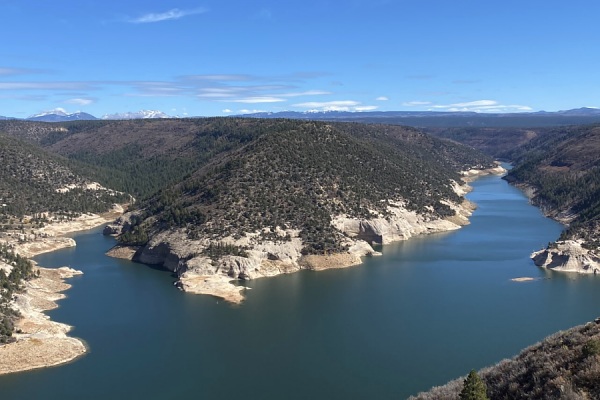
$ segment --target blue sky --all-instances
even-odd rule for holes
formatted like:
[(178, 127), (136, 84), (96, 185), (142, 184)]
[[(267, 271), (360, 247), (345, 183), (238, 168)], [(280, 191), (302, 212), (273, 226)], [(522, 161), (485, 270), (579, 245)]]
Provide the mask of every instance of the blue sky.
[(310, 110), (386, 111), (391, 110), (464, 110), (487, 112), (553, 111), (587, 106), (600, 108), (600, 1), (519, 0), (417, 0), (259, 1), (245, 0), (169, 1), (5, 0), (0, 2), (0, 25), (4, 34), (0, 48), (0, 115), (22, 117), (58, 108), (71, 112), (82, 111), (97, 115), (145, 109), (160, 110), (172, 116), (228, 115), (255, 111)]

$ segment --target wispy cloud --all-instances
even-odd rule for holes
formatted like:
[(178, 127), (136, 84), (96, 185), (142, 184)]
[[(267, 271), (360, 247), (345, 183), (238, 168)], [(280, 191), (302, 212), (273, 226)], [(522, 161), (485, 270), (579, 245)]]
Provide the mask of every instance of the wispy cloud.
[(0, 82), (0, 90), (63, 90), (67, 91), (74, 90), (90, 90), (95, 89), (95, 84), (91, 82)]
[(250, 114), (257, 113), (266, 112), (265, 110), (255, 109), (252, 110), (248, 109), (242, 109), (237, 112), (240, 114)]
[(18, 100), (29, 101), (44, 101), (48, 99), (48, 95), (0, 95), (0, 99)]
[(374, 110), (378, 108), (378, 106), (362, 105), (360, 102), (351, 100), (339, 100), (341, 101), (318, 102), (307, 102), (294, 104), (293, 107), (302, 108), (317, 111), (370, 111)]
[(255, 104), (260, 103), (268, 103), (283, 102), (287, 100), (279, 98), (278, 97), (266, 96), (258, 96), (256, 97), (252, 97), (236, 99), (227, 100), (225, 101), (229, 101), (239, 103)]
[(14, 76), (19, 75), (32, 74), (41, 72), (42, 71), (32, 69), (22, 68), (18, 68), (0, 67), (0, 76)]
[(375, 99), (377, 101), (388, 101), (389, 99), (388, 97), (384, 96), (380, 96)]
[(285, 93), (280, 95), (280, 96), (285, 97), (292, 97), (309, 96), (328, 95), (332, 94), (331, 92), (319, 90), (308, 90), (308, 91), (289, 93)]
[(74, 98), (64, 101), (64, 103), (68, 104), (72, 104), (76, 105), (85, 106), (95, 103), (96, 100), (91, 98)]
[(431, 102), (427, 101), (408, 101), (410, 102), (405, 102), (401, 104), (404, 106), (412, 107), (419, 106), (428, 105), (432, 104)]
[[(193, 98), (199, 101), (206, 101), (228, 103), (228, 109), (236, 110), (234, 103), (250, 104), (274, 103), (297, 102), (315, 100), (320, 96), (327, 96), (335, 93), (317, 88), (308, 89), (314, 80), (327, 74), (316, 72), (298, 72), (289, 74), (260, 76), (245, 74), (204, 74), (180, 76), (169, 80), (145, 81), (141, 80), (111, 81), (48, 81), (38, 82), (30, 81), (12, 82), (8, 79), (0, 80), (0, 97), (5, 96), (21, 96), (35, 94), (53, 95), (60, 103), (84, 106), (97, 102), (96, 96), (91, 91), (112, 90), (126, 97), (156, 98), (167, 97), (182, 97)], [(358, 103), (349, 106), (324, 103), (324, 107), (354, 107), (358, 106), (369, 107)], [(3, 73), (14, 73), (6, 68)]]
[(533, 110), (531, 107), (523, 105), (504, 105), (494, 100), (475, 100), (477, 101), (465, 102), (443, 105), (431, 105), (429, 109), (436, 110), (471, 112), (503, 113), (516, 112), (529, 112)]
[(485, 99), (467, 102), (463, 102), (448, 104), (438, 104), (428, 101), (411, 101), (402, 103), (403, 106), (410, 107), (417, 107), (431, 111), (469, 112), (505, 113), (514, 112), (527, 112), (532, 111), (532, 107), (521, 105), (508, 105), (500, 104), (498, 101)]
[(303, 108), (312, 108), (333, 107), (352, 107), (356, 106), (361, 103), (357, 101), (347, 100), (342, 100), (340, 101), (318, 102), (307, 102), (295, 104), (292, 106)]
[(176, 8), (160, 13), (149, 13), (135, 18), (131, 18), (126, 21), (134, 24), (153, 23), (160, 22), (170, 20), (175, 20), (180, 19), (184, 17), (197, 14), (201, 14), (207, 12), (208, 10), (204, 8), (200, 8), (189, 10), (182, 10)]
[(240, 74), (198, 74), (196, 75), (187, 75), (179, 77), (183, 81), (225, 81), (229, 82), (231, 81), (236, 82), (256, 80), (258, 78), (252, 75)]
[(354, 106), (354, 111), (360, 112), (369, 111), (377, 110), (378, 106), (356, 106), (355, 108)]

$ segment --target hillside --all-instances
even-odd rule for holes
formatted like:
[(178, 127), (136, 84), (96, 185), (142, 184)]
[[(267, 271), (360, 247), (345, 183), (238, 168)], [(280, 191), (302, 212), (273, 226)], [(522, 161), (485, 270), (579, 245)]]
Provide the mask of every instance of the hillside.
[[(36, 146), (11, 137), (0, 134), (0, 213), (0, 344), (10, 341), (14, 326), (14, 322), (19, 316), (11, 303), (14, 294), (22, 291), (24, 281), (33, 278), (32, 263), (24, 257), (14, 253), (14, 243), (35, 242), (34, 229), (40, 228), (53, 221), (71, 220), (85, 213), (109, 211), (115, 203), (129, 202), (129, 196), (102, 187), (72, 169), (70, 161), (48, 153)], [(43, 132), (38, 125), (32, 125), (33, 129), (28, 132)]]
[[(458, 144), (433, 138), (413, 128), (388, 126), (282, 120), (245, 120), (227, 119), (216, 122), (226, 126), (237, 126), (237, 136), (221, 135), (221, 139), (234, 137), (230, 151), (217, 153), (209, 162), (192, 172), (181, 181), (138, 203), (135, 210), (121, 220), (124, 230), (118, 239), (121, 245), (141, 246), (134, 258), (145, 263), (165, 265), (182, 275), (194, 268), (199, 274), (247, 279), (279, 273), (285, 270), (312, 267), (310, 255), (330, 257), (329, 265), (359, 263), (359, 256), (376, 252), (364, 241), (381, 243), (408, 237), (422, 232), (457, 228), (450, 220), (465, 222), (460, 205), (463, 199), (457, 192), (461, 176), (458, 171), (493, 166), (492, 159)], [(205, 125), (213, 126), (215, 120), (206, 120)], [(204, 131), (197, 138), (204, 139)]]
[(66, 216), (70, 216), (87, 212), (102, 212), (110, 209), (113, 203), (124, 202), (128, 200), (128, 196), (102, 188), (73, 170), (71, 164), (63, 158), (50, 154), (35, 146), (10, 137), (0, 135), (0, 162), (3, 166), (0, 170), (0, 202), (2, 206), (0, 213), (1, 222), (6, 225), (11, 218), (21, 219), (25, 215), (31, 215), (49, 212)]
[[(590, 323), (557, 333), (526, 349), (512, 359), (503, 361), (494, 366), (481, 370), (479, 374), (487, 386), (487, 394), (490, 400), (509, 399), (600, 399), (600, 320)], [(429, 391), (410, 398), (412, 400), (457, 400), (463, 385), (463, 377), (442, 386), (433, 388)]]
[[(55, 124), (20, 121), (6, 121), (4, 127), (9, 135), (24, 139), (41, 146), (48, 151), (60, 155), (77, 162), (77, 166), (88, 175), (105, 186), (131, 194), (138, 198), (147, 196), (168, 185), (176, 183), (184, 176), (205, 164), (215, 156), (232, 150), (248, 142), (258, 135), (260, 130), (268, 130), (271, 123), (259, 124), (255, 121), (227, 118), (208, 118), (204, 119), (170, 119), (148, 120), (106, 121), (77, 121)], [(0, 120), (0, 129), (4, 126)]]
[(440, 128), (433, 127), (424, 129), (424, 131), (434, 136), (452, 140), (468, 145), (496, 158), (507, 158), (507, 153), (517, 148), (526, 144), (533, 139), (545, 133), (546, 128), (492, 128), (458, 127), (450, 128), (446, 127)]
[(550, 130), (540, 137), (505, 154), (517, 164), (506, 178), (509, 182), (519, 185), (526, 185), (533, 190), (531, 198), (534, 204), (539, 205), (546, 214), (569, 224), (568, 230), (564, 233), (562, 238), (573, 238), (584, 239), (589, 247), (600, 248), (600, 157), (600, 125), (558, 128)]
[(215, 237), (240, 236), (244, 233), (267, 227), (300, 229), (307, 254), (340, 251), (330, 216), (344, 214), (354, 217), (367, 218), (375, 213), (386, 213), (388, 201), (404, 201), (408, 210), (437, 217), (451, 216), (455, 213), (443, 200), (459, 201), (459, 196), (454, 191), (450, 181), (461, 179), (456, 171), (491, 161), (472, 154), (461, 153), (462, 159), (452, 158), (444, 153), (459, 146), (433, 140), (417, 131), (389, 128), (391, 134), (377, 137), (382, 128), (370, 129), (362, 126), (307, 123), (280, 121), (278, 126), (237, 151), (199, 170), (181, 183), (140, 205), (149, 215), (158, 219), (155, 229), (162, 230), (175, 226), (187, 228), (189, 237), (208, 236)]
[(11, 302), (15, 293), (22, 290), (23, 281), (34, 277), (33, 265), (30, 261), (16, 254), (5, 245), (0, 245), (0, 344), (6, 343), (12, 340), (11, 336), (13, 332), (15, 320), (19, 317), (19, 313), (12, 307)]
[[(263, 120), (239, 118), (204, 118), (200, 119), (178, 119), (111, 121), (76, 121), (61, 123), (45, 123), (21, 121), (0, 121), (0, 132), (29, 141), (51, 152), (79, 162), (76, 166), (104, 186), (130, 193), (136, 197), (145, 197), (166, 186), (177, 183), (181, 178), (201, 167), (218, 156), (240, 148), (266, 132), (280, 129), (281, 119)], [(402, 131), (406, 135), (410, 132), (421, 132), (405, 127), (390, 127), (381, 125), (378, 130), (379, 140), (391, 140)], [(363, 124), (346, 124), (356, 137), (364, 134), (368, 137), (377, 130), (370, 128), (363, 132)], [(446, 147), (448, 151), (463, 152), (463, 147), (432, 139), (428, 146)], [(305, 124), (306, 121), (287, 121), (291, 124)], [(447, 154), (449, 159), (458, 155)]]
[[(74, 121), (54, 124), (22, 121), (5, 121), (0, 126), (8, 135), (31, 142), (29, 149), (54, 153), (54, 159), (107, 187), (132, 194), (139, 199), (136, 210), (121, 219), (122, 226), (108, 229), (120, 234), (120, 245), (141, 246), (135, 259), (152, 264), (162, 264), (183, 274), (196, 262), (195, 270), (211, 275), (227, 271), (226, 276), (248, 278), (279, 273), (290, 268), (316, 267), (323, 260), (306, 257), (312, 255), (333, 257), (326, 265), (347, 265), (359, 262), (362, 255), (376, 253), (366, 242), (384, 243), (421, 233), (452, 229), (466, 222), (459, 171), (493, 167), (492, 159), (463, 145), (429, 136), (416, 129), (396, 126), (317, 122), (279, 119), (206, 118), (114, 121)], [(67, 190), (59, 195), (74, 196), (82, 191)], [(48, 202), (59, 193), (46, 190)], [(221, 268), (212, 266), (224, 262), (236, 265)], [(267, 264), (276, 269), (265, 270)], [(47, 166), (46, 171), (58, 170)]]

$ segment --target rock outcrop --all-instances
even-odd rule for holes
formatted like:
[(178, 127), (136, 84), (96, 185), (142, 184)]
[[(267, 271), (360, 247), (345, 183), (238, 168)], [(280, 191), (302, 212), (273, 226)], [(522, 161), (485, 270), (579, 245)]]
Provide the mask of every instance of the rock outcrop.
[[(333, 268), (341, 268), (360, 264), (362, 257), (382, 254), (373, 249), (372, 244), (386, 244), (419, 235), (457, 229), (468, 223), (468, 217), (474, 209), (473, 204), (465, 200), (462, 204), (447, 203), (457, 214), (446, 219), (416, 213), (407, 209), (402, 202), (389, 202), (388, 213), (368, 219), (353, 218), (343, 215), (332, 217), (332, 225), (343, 236), (343, 244), (348, 250), (342, 253), (322, 255), (302, 255), (303, 244), (298, 230), (277, 228), (248, 233), (239, 238), (227, 237), (218, 241), (205, 239), (191, 240), (183, 229), (164, 231), (154, 235), (146, 245), (140, 248), (117, 247), (106, 254), (117, 257), (128, 258), (145, 264), (160, 265), (178, 275), (176, 286), (187, 292), (212, 295), (233, 303), (243, 302), (246, 287), (234, 284), (235, 281), (245, 281), (308, 269), (316, 271)], [(220, 243), (246, 249), (244, 256), (224, 255), (214, 260), (202, 252), (210, 245)], [(115, 224), (122, 228), (131, 216), (126, 214)], [(466, 187), (457, 185), (457, 191), (464, 193), (468, 191)], [(265, 240), (264, 233), (275, 239)]]
[(557, 271), (570, 272), (574, 272), (590, 274), (595, 274), (600, 273), (600, 257), (593, 251), (583, 247), (583, 241), (579, 240), (567, 240), (555, 242), (551, 247), (532, 253), (531, 257), (537, 266)]
[[(361, 263), (363, 257), (382, 255), (371, 247), (408, 239), (414, 236), (458, 229), (467, 224), (475, 205), (462, 197), (472, 189), (464, 182), (451, 181), (453, 190), (462, 199), (460, 203), (444, 200), (440, 201), (454, 211), (456, 215), (440, 218), (432, 211), (421, 214), (408, 209), (404, 201), (386, 201), (387, 207), (383, 212), (371, 211), (371, 218), (356, 218), (346, 215), (331, 215), (331, 225), (338, 233), (341, 248), (348, 249), (344, 252), (318, 255), (303, 254), (304, 244), (297, 229), (265, 228), (233, 237), (190, 239), (184, 228), (166, 230), (152, 235), (147, 244), (141, 247), (116, 246), (106, 254), (114, 257), (125, 258), (147, 264), (163, 266), (177, 275), (178, 280), (174, 285), (187, 292), (212, 295), (234, 303), (244, 301), (243, 293), (247, 288), (233, 283), (296, 272), (303, 269), (320, 270), (353, 266)], [(139, 217), (134, 213), (126, 213), (105, 231), (109, 234), (128, 231), (133, 219)], [(222, 254), (213, 258), (204, 250), (217, 244), (243, 250), (242, 254)], [(505, 173), (505, 168), (497, 166), (489, 169), (467, 171), (463, 176), (472, 178), (477, 176)]]
[(332, 222), (333, 226), (348, 237), (374, 244), (388, 244), (396, 241), (405, 240), (416, 235), (439, 232), (457, 229), (461, 226), (468, 223), (468, 217), (474, 208), (467, 202), (460, 205), (445, 202), (455, 210), (456, 215), (448, 219), (433, 218), (429, 216), (416, 213), (405, 208), (401, 202), (389, 202), (388, 215), (369, 219), (350, 218), (344, 215), (335, 217)]
[(139, 216), (139, 212), (128, 212), (118, 217), (115, 221), (111, 223), (106, 225), (103, 230), (103, 234), (106, 235), (117, 236), (129, 230), (132, 224), (132, 219), (133, 219)]

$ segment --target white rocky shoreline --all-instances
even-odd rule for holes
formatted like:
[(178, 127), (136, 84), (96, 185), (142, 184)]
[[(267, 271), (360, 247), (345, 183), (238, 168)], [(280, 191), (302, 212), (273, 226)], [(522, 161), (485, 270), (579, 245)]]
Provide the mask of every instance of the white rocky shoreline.
[[(379, 255), (367, 241), (385, 244), (423, 234), (453, 230), (469, 223), (468, 218), (476, 207), (466, 200), (459, 204), (447, 203), (458, 213), (449, 219), (431, 219), (407, 210), (399, 203), (391, 203), (392, 218), (379, 217), (369, 220), (360, 220), (338, 215), (334, 220), (334, 226), (346, 233), (349, 247), (348, 252), (340, 254), (303, 256), (300, 252), (302, 244), (297, 231), (290, 230), (274, 232), (282, 236), (289, 234), (293, 239), (288, 242), (263, 242), (254, 246), (248, 258), (231, 256), (223, 257), (218, 265), (213, 265), (213, 261), (205, 257), (189, 257), (195, 243), (190, 243), (183, 232), (171, 232), (156, 236), (144, 249), (116, 246), (107, 254), (121, 258), (131, 259), (150, 264), (161, 264), (177, 273), (179, 277), (177, 286), (186, 292), (211, 295), (235, 304), (243, 303), (246, 287), (232, 284), (234, 280), (267, 277), (308, 269), (316, 271), (334, 268), (344, 268), (362, 263), (362, 257)], [(40, 277), (25, 282), (26, 290), (15, 297), (12, 306), (20, 312), (22, 317), (16, 324), (15, 342), (0, 346), (0, 375), (53, 366), (73, 361), (87, 352), (86, 344), (80, 339), (68, 336), (71, 326), (50, 320), (44, 311), (58, 307), (56, 302), (66, 296), (62, 293), (71, 286), (64, 281), (82, 273), (67, 267), (48, 269), (35, 265), (35, 269), (40, 271)], [(2, 238), (4, 243), (12, 245), (17, 253), (28, 258), (43, 253), (74, 246), (76, 241), (63, 235), (97, 227), (108, 223), (123, 215), (123, 207), (116, 205), (112, 211), (102, 215), (88, 214), (67, 222), (50, 223), (26, 237), (12, 236)], [(463, 173), (465, 183), (483, 175), (504, 173), (505, 169), (498, 167), (485, 170), (471, 170)], [(455, 191), (462, 196), (470, 191), (469, 185), (456, 183)], [(246, 235), (239, 244), (230, 237), (232, 244), (248, 245), (258, 233)]]
[[(72, 361), (86, 353), (87, 349), (85, 343), (80, 339), (68, 336), (71, 326), (51, 320), (44, 312), (58, 307), (57, 301), (66, 297), (63, 293), (72, 286), (64, 281), (83, 272), (66, 267), (56, 268), (41, 268), (34, 262), (34, 271), (39, 271), (39, 276), (24, 282), (25, 290), (21, 293), (16, 294), (10, 306), (21, 313), (21, 317), (15, 324), (15, 332), (13, 336), (16, 341), (0, 346), (0, 375), (59, 365)], [(67, 234), (97, 227), (112, 221), (124, 211), (122, 205), (115, 205), (112, 210), (101, 215), (93, 214), (86, 214), (70, 221), (50, 223), (28, 235), (8, 235), (0, 239), (1, 243), (9, 245), (21, 256), (30, 258), (43, 253), (75, 246), (75, 241), (71, 238), (62, 236)], [(4, 269), (8, 271), (11, 267), (7, 265), (0, 265)]]
[(538, 267), (549, 269), (554, 271), (587, 274), (596, 274), (600, 273), (600, 257), (593, 251), (582, 246), (586, 243), (582, 240), (566, 240), (556, 242), (544, 249), (532, 253), (531, 258)]
[[(335, 268), (343, 268), (361, 264), (364, 256), (376, 256), (381, 254), (373, 249), (371, 243), (384, 244), (407, 239), (413, 236), (454, 230), (469, 223), (469, 217), (475, 208), (473, 203), (465, 200), (458, 204), (446, 202), (457, 214), (448, 218), (439, 218), (418, 214), (405, 208), (401, 202), (389, 202), (388, 215), (367, 219), (350, 218), (344, 215), (333, 216), (332, 225), (345, 236), (345, 244), (348, 248), (348, 252), (325, 255), (301, 255), (303, 245), (297, 230), (276, 228), (268, 233), (281, 237), (289, 236), (291, 240), (274, 242), (257, 240), (261, 232), (250, 232), (238, 239), (229, 237), (219, 242), (249, 248), (247, 257), (225, 255), (216, 261), (198, 253), (211, 242), (205, 240), (189, 240), (183, 230), (163, 232), (155, 236), (143, 247), (114, 246), (106, 255), (133, 260), (145, 264), (161, 265), (177, 274), (179, 279), (175, 284), (185, 292), (211, 295), (235, 304), (243, 303), (246, 287), (232, 284), (237, 280), (242, 281), (296, 272), (305, 269), (317, 271)], [(467, 183), (480, 176), (492, 174), (503, 174), (507, 171), (499, 165), (493, 168), (482, 170), (473, 169), (463, 172), (464, 183), (455, 183), (454, 189), (458, 195), (463, 196), (471, 190)], [(105, 233), (118, 234), (127, 221), (126, 215), (114, 225), (109, 225)]]
[[(596, 274), (600, 273), (600, 249), (595, 249), (585, 248), (586, 241), (580, 238), (574, 238), (570, 240), (558, 240), (550, 244), (545, 248), (533, 252), (530, 256), (536, 266), (554, 271), (561, 272), (587, 274)], [(550, 207), (535, 201), (536, 189), (530, 185), (524, 184), (515, 184), (529, 199), (531, 203), (540, 209), (545, 216), (567, 226), (578, 216), (570, 211), (560, 212), (552, 211)]]

